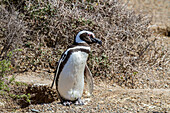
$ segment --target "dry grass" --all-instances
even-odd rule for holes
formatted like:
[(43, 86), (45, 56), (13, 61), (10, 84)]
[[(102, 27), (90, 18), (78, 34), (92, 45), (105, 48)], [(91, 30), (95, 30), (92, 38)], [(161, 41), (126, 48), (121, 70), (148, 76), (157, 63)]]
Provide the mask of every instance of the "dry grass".
[[(58, 60), (63, 50), (74, 41), (72, 40), (80, 30), (88, 30), (93, 31), (103, 42), (103, 47), (92, 46), (92, 52), (89, 59), (88, 64), (94, 76), (99, 76), (102, 78), (109, 78), (119, 85), (131, 88), (142, 88), (146, 87), (155, 88), (168, 88), (169, 86), (167, 79), (168, 77), (168, 71), (169, 66), (168, 51), (169, 51), (162, 41), (159, 40), (154, 36), (152, 31), (148, 28), (150, 24), (151, 20), (147, 15), (137, 14), (132, 10), (128, 10), (126, 4), (123, 4), (116, 0), (104, 1), (87, 1), (83, 2), (79, 1), (72, 1), (68, 0), (64, 1), (53, 1), (49, 0), (37, 1), (29, 0), (22, 3), (18, 10), (19, 20), (23, 18), (24, 26), (20, 27), (17, 23), (13, 22), (13, 25), (17, 26), (17, 36), (15, 39), (17, 40), (22, 38), (22, 45), (23, 51), (19, 55), (18, 60), (14, 64), (20, 66), (19, 70), (23, 71), (34, 70), (32, 71), (41, 70), (43, 68), (50, 69), (50, 65), (51, 65)], [(11, 38), (9, 39), (4, 35), (6, 42), (9, 42)], [(7, 24), (10, 24), (10, 15), (7, 20)], [(19, 29), (26, 27), (25, 32)], [(12, 13), (7, 10), (8, 14)], [(162, 87), (159, 85), (163, 83)], [(159, 79), (159, 82), (155, 81)], [(24, 7), (21, 5), (25, 4)], [(5, 19), (1, 17), (2, 20)], [(3, 23), (4, 26), (7, 25)]]
[(5, 58), (6, 57), (8, 52), (16, 48), (21, 44), (22, 44), (22, 39), (24, 35), (25, 31), (25, 26), (23, 21), (22, 18), (19, 17), (19, 12), (15, 11), (13, 7), (14, 6), (9, 5), (10, 11), (5, 8), (6, 7), (2, 5), (2, 7), (0, 9), (0, 37), (1, 41), (0, 43), (1, 47), (0, 49), (1, 51), (0, 56), (1, 60)]

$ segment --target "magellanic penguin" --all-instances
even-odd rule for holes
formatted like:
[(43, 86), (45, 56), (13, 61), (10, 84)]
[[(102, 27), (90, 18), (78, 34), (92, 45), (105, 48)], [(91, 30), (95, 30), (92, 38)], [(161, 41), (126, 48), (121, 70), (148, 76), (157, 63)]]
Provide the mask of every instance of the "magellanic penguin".
[(80, 105), (81, 105), (85, 104), (80, 99), (83, 93), (84, 85), (84, 77), (87, 81), (87, 83), (89, 87), (89, 92), (92, 93), (93, 87), (92, 75), (86, 63), (88, 56), (91, 50), (89, 44), (95, 43), (102, 44), (101, 40), (97, 39), (93, 33), (89, 31), (80, 31), (75, 38), (74, 41), (73, 45), (69, 46), (67, 50), (62, 54), (60, 59), (57, 65), (55, 73), (53, 82), (51, 88), (52, 88), (55, 80), (56, 84), (56, 89), (60, 100), (63, 105), (67, 105), (68, 106), (72, 104), (73, 103)]

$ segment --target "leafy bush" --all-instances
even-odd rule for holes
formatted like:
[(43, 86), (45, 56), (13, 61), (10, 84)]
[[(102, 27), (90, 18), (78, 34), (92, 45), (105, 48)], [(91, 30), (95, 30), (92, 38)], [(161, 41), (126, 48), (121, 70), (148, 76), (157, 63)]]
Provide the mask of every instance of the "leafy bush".
[(0, 90), (5, 90), (9, 92), (10, 88), (7, 86), (15, 80), (14, 76), (13, 76), (9, 79), (7, 78), (7, 74), (13, 69), (11, 62), (11, 59), (13, 55), (13, 52), (18, 51), (22, 51), (19, 49), (17, 50), (10, 51), (7, 55), (7, 58), (2, 60), (1, 62), (0, 60)]
[[(147, 15), (139, 14), (136, 13), (132, 10), (128, 10), (126, 4), (121, 4), (118, 0), (102, 1), (95, 0), (77, 1), (68, 0), (62, 1), (40, 0), (31, 0), (27, 1), (21, 1), (24, 6), (19, 10), (19, 15), (17, 19), (20, 19), (24, 21), (23, 25), (25, 29), (20, 32), (24, 34), (19, 35), (22, 39), (23, 44), (22, 45), (24, 51), (20, 52), (22, 58), (17, 62), (21, 70), (28, 70), (30, 69), (34, 71), (38, 69), (46, 68), (49, 69), (51, 63), (56, 62), (59, 58), (64, 49), (73, 42), (73, 40), (77, 33), (82, 30), (88, 30), (93, 31), (96, 35), (96, 37), (100, 38), (103, 42), (102, 48), (97, 45), (92, 45), (92, 51), (89, 59), (88, 64), (94, 76), (99, 76), (103, 78), (108, 77), (116, 83), (122, 86), (126, 86), (132, 88), (145, 87), (146, 84), (148, 88), (149, 87), (157, 87), (154, 82), (152, 85), (151, 82), (155, 80), (152, 78), (160, 78), (161, 74), (155, 71), (154, 75), (150, 74), (153, 68), (157, 70), (160, 66), (165, 68), (160, 71), (165, 71), (169, 67), (166, 64), (168, 55), (166, 46), (163, 51), (163, 46), (157, 38), (153, 34), (149, 27), (151, 20)], [(149, 78), (150, 83), (147, 82)], [(167, 76), (165, 74), (165, 79)]]
[(11, 67), (10, 69), (11, 64), (9, 60), (3, 59), (4, 60), (0, 61), (0, 90), (5, 90), (3, 89), (8, 90), (9, 90), (7, 83), (6, 85), (4, 79), (5, 75), (9, 70), (10, 72)]
[(4, 77), (5, 73), (10, 70), (11, 63), (10, 62), (10, 61), (3, 59), (5, 60), (0, 61), (0, 76), (3, 77)]

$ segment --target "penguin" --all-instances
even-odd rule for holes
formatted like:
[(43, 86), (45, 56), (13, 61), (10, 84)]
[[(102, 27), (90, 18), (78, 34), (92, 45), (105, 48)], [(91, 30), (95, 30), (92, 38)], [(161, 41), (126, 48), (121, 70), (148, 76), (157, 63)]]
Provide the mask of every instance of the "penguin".
[(83, 100), (82, 102), (81, 97), (83, 93), (84, 85), (84, 81), (87, 81), (88, 88), (90, 93), (92, 94), (93, 88), (93, 84), (92, 75), (88, 67), (86, 61), (87, 63), (88, 56), (91, 50), (90, 46), (88, 45), (95, 43), (102, 45), (102, 41), (96, 38), (93, 32), (82, 30), (84, 31), (80, 31), (76, 36), (74, 40), (74, 43), (65, 50), (61, 56), (56, 68), (53, 81), (51, 87), (52, 88), (54, 84), (55, 81), (56, 85), (56, 88), (57, 94), (62, 104), (66, 106), (69, 106), (74, 103), (74, 104), (79, 105), (84, 105)]

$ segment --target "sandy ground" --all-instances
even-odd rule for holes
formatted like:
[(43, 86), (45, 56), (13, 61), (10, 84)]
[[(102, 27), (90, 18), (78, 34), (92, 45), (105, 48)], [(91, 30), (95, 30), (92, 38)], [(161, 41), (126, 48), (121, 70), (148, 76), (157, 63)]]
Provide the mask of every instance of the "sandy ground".
[(169, 20), (170, 12), (170, 1), (168, 0), (122, 0), (126, 3), (128, 3), (129, 8), (134, 8), (137, 12), (141, 12), (141, 11), (146, 14), (148, 14), (152, 16), (152, 23), (160, 27), (165, 27), (169, 26), (170, 28), (170, 18)]
[[(15, 105), (11, 108), (5, 108), (4, 106), (8, 105), (9, 107), (7, 100), (3, 101), (0, 102), (1, 104), (0, 103), (1, 112), (13, 111), (17, 112), (72, 112), (124, 112), (139, 112), (143, 113), (148, 112), (170, 112), (170, 89), (126, 89), (119, 86), (113, 83), (108, 83), (108, 81), (102, 81), (101, 79), (95, 78), (94, 83), (94, 88), (93, 95), (89, 97), (84, 93), (83, 97), (82, 98), (85, 104), (85, 105), (81, 106), (71, 105), (70, 107), (61, 105), (59, 100), (55, 100), (51, 102), (47, 102), (43, 101), (38, 104), (32, 104), (26, 107), (21, 108), (20, 104)], [(30, 72), (26, 72), (28, 73), (17, 74), (16, 77), (16, 81), (20, 82), (24, 82), (28, 84), (32, 84), (33, 86), (40, 87), (45, 87), (45, 86), (49, 87), (51, 84), (53, 76), (53, 74), (47, 74), (46, 72), (40, 73)], [(43, 97), (43, 95), (39, 94), (39, 97)], [(45, 90), (39, 90), (39, 92), (43, 91)], [(45, 91), (48, 93), (47, 89)], [(38, 101), (40, 100), (35, 100)]]

